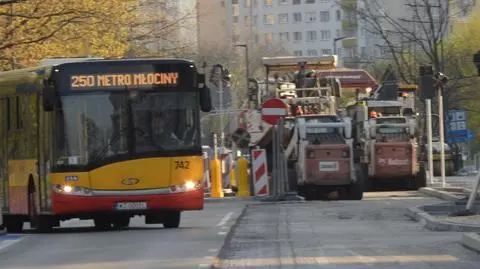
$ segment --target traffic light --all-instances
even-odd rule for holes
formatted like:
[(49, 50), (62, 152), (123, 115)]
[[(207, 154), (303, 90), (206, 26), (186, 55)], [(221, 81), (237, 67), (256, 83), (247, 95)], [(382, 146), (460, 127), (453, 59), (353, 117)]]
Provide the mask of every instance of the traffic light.
[(473, 62), (477, 69), (478, 74), (480, 77), (480, 50), (476, 52), (473, 56)]
[(258, 81), (255, 79), (252, 78), (248, 79), (248, 93), (249, 101), (257, 101), (258, 99), (258, 94), (259, 88)]
[(421, 65), (419, 68), (419, 74), (420, 78), (419, 79), (420, 97), (423, 99), (433, 99), (435, 96), (436, 91), (435, 91), (433, 66), (429, 65)]

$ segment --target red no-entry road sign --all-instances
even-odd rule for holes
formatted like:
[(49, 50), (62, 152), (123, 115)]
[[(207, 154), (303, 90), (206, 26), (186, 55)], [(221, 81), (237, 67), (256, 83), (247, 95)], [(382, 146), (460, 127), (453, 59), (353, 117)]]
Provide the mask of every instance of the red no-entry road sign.
[(278, 120), (282, 118), (287, 116), (287, 105), (280, 99), (276, 98), (272, 98), (267, 100), (262, 104), (261, 114), (262, 116), (262, 120), (272, 125), (276, 125)]

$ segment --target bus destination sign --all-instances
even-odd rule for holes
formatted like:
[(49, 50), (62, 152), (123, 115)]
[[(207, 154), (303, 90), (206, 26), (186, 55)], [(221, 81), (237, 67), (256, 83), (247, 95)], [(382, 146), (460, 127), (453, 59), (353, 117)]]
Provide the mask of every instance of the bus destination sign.
[(151, 73), (128, 73), (106, 74), (98, 74), (74, 75), (70, 77), (71, 89), (94, 89), (127, 87), (143, 87), (166, 86), (177, 86), (178, 84), (179, 72), (153, 72)]

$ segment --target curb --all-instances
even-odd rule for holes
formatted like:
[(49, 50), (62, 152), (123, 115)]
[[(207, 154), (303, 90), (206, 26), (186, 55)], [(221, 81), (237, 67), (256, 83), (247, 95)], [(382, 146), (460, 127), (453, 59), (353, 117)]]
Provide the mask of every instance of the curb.
[(420, 223), (427, 229), (433, 231), (445, 231), (466, 232), (480, 232), (480, 227), (471, 225), (454, 223), (454, 222), (440, 220), (422, 210), (423, 206), (417, 206), (415, 207), (409, 208), (405, 215), (410, 218)]
[(464, 233), (463, 235), (462, 233), (461, 243), (463, 246), (467, 248), (480, 253), (480, 235), (477, 233)]
[(204, 200), (205, 203), (216, 203), (235, 202), (260, 202), (254, 199), (256, 198), (252, 197), (229, 197), (217, 198), (205, 197)]
[(227, 243), (231, 240), (240, 222), (245, 216), (250, 206), (251, 205), (245, 205), (242, 211), (235, 221), (235, 222), (230, 228), (225, 238), (224, 242), (219, 251), (210, 265), (209, 269), (217, 269), (221, 267), (221, 259), (225, 257), (228, 251), (227, 247)]
[(462, 199), (469, 196), (469, 190), (468, 190), (464, 188), (454, 188), (452, 187), (447, 189), (451, 191), (461, 192), (463, 194), (459, 195), (453, 194), (448, 191), (444, 191), (429, 187), (423, 187), (425, 188), (421, 188), (417, 191), (426, 195), (449, 201), (456, 201), (460, 199)]

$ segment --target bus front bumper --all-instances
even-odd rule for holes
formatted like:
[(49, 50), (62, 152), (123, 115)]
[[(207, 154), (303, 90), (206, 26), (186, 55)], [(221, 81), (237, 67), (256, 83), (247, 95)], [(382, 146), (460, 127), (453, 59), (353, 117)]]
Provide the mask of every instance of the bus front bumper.
[(114, 195), (102, 196), (98, 195), (92, 196), (79, 196), (62, 194), (53, 192), (52, 199), (53, 215), (74, 215), (102, 213), (127, 212), (129, 210), (118, 210), (117, 204), (120, 203), (138, 202), (146, 204), (147, 208), (141, 208), (133, 209), (130, 211), (147, 212), (165, 210), (177, 210), (181, 211), (194, 210), (202, 210), (204, 206), (204, 191), (201, 187), (200, 189), (185, 192), (164, 194), (134, 195)]

